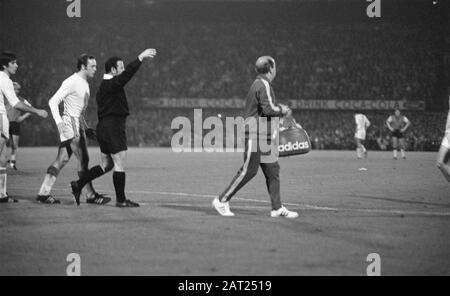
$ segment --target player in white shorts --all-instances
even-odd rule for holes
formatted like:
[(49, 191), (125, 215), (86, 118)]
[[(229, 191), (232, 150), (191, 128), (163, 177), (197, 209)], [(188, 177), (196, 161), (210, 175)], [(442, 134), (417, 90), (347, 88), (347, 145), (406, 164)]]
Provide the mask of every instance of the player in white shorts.
[(18, 68), (17, 57), (12, 52), (4, 52), (0, 54), (0, 130), (1, 134), (0, 139), (0, 203), (4, 203), (12, 201), (15, 202), (16, 200), (10, 198), (6, 192), (7, 179), (6, 168), (6, 161), (7, 163), (5, 145), (9, 138), (9, 122), (5, 105), (7, 103), (14, 108), (21, 110), (21, 111), (33, 113), (41, 117), (46, 118), (48, 113), (45, 110), (37, 109), (31, 106), (29, 106), (20, 101), (15, 92), (12, 80), (11, 81), (10, 76), (15, 74)]
[(371, 124), (367, 117), (363, 114), (359, 112), (356, 112), (354, 116), (355, 121), (356, 125), (356, 130), (355, 135), (354, 135), (357, 147), (356, 150), (358, 160), (359, 159), (361, 159), (363, 154), (367, 157), (367, 150), (363, 144), (366, 138), (366, 131), (367, 129), (370, 125)]
[[(59, 89), (49, 101), (49, 105), (54, 119), (58, 129), (61, 143), (58, 149), (58, 153), (55, 161), (50, 165), (37, 197), (37, 200), (42, 203), (53, 204), (61, 203), (51, 195), (51, 191), (58, 175), (60, 171), (68, 162), (73, 153), (78, 160), (78, 174), (81, 176), (88, 171), (89, 156), (88, 156), (86, 135), (93, 135), (92, 129), (88, 127), (84, 117), (90, 95), (89, 85), (87, 80), (93, 77), (96, 71), (96, 61), (94, 57), (84, 54), (77, 59), (77, 69), (78, 71), (64, 81)], [(111, 199), (95, 192), (90, 182), (85, 185), (87, 203), (98, 204), (106, 204)], [(59, 112), (59, 104), (64, 102), (64, 109), (62, 117)], [(79, 200), (75, 200), (78, 206)]]
[[(437, 160), (437, 166), (440, 170), (448, 182), (450, 182), (450, 109), (447, 117), (446, 128), (445, 134), (440, 147)], [(450, 95), (449, 97), (449, 107), (450, 105)]]

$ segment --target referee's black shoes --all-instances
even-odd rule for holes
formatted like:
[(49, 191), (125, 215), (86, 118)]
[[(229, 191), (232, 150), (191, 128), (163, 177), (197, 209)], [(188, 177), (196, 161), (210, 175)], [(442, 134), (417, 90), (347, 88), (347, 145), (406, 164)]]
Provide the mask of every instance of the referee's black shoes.
[(137, 207), (141, 206), (137, 203), (130, 200), (126, 200), (123, 202), (116, 202), (116, 207), (122, 208), (131, 207)]
[(80, 198), (82, 190), (82, 188), (79, 188), (78, 183), (77, 181), (72, 181), (70, 184), (72, 191), (72, 193), (74, 197), (74, 199), (78, 207), (80, 204)]
[[(95, 192), (95, 193), (94, 197), (86, 199), (86, 203), (91, 204), (102, 205), (106, 204), (111, 201), (111, 198), (105, 196), (105, 195)], [(69, 184), (71, 185), (72, 193), (74, 197), (74, 199), (78, 207), (80, 204), (80, 198), (82, 191), (80, 187), (79, 186), (77, 181), (73, 181)]]
[(95, 192), (94, 197), (86, 199), (86, 203), (90, 204), (103, 205), (109, 203), (111, 200), (111, 198), (107, 197), (103, 194), (98, 194), (100, 193)]

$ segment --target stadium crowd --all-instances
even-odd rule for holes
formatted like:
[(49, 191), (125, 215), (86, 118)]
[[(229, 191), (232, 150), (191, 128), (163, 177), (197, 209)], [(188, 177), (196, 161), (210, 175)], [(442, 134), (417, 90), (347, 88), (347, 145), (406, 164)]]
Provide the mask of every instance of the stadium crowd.
[[(158, 49), (158, 56), (149, 66), (143, 67), (136, 79), (128, 85), (127, 92), (130, 99), (129, 137), (131, 145), (157, 146), (170, 144), (172, 115), (187, 114), (193, 110), (161, 110), (142, 106), (142, 98), (181, 97), (206, 98), (243, 98), (254, 76), (253, 64), (256, 57), (269, 52), (277, 61), (278, 74), (273, 85), (279, 101), (287, 99), (354, 100), (390, 100), (425, 101), (427, 105), (436, 104), (441, 40), (432, 24), (418, 24), (354, 22), (331, 23), (323, 22), (273, 23), (247, 22), (240, 20), (192, 20), (180, 22), (159, 20), (149, 20), (144, 28), (138, 20), (120, 26), (107, 20), (61, 23), (56, 26), (49, 22), (33, 27), (31, 22), (23, 23), (19, 19), (10, 24), (8, 32), (1, 32), (13, 36), (27, 36), (26, 39), (12, 38), (9, 47), (18, 53), (20, 68), (14, 79), (22, 84), (22, 94), (36, 106), (45, 106), (64, 78), (74, 73), (74, 61), (79, 53), (88, 52), (96, 56), (99, 65), (96, 77), (91, 84), (91, 100), (88, 112), (90, 121), (95, 125), (95, 94), (102, 77), (104, 61), (111, 55), (120, 55), (128, 62), (137, 54), (137, 50), (149, 45)], [(300, 111), (296, 116), (309, 132), (317, 149), (354, 149), (352, 112), (312, 111)], [(445, 118), (439, 111), (436, 116), (429, 113), (415, 113), (410, 117), (414, 125), (409, 132), (410, 149), (434, 149), (443, 133)], [(43, 121), (33, 119), (24, 124), (23, 145), (54, 145), (57, 139), (55, 126), (50, 118)], [(383, 147), (389, 136), (383, 122), (388, 117), (386, 113), (373, 113), (374, 126), (369, 132), (370, 148)]]
[[(61, 81), (57, 78), (68, 76), (74, 71), (73, 61), (77, 52), (90, 52), (97, 57), (101, 72), (103, 62), (112, 54), (119, 54), (129, 60), (135, 53), (136, 49), (152, 43), (161, 53), (151, 66), (144, 69), (139, 79), (129, 87), (128, 91), (138, 106), (140, 97), (188, 97), (231, 98), (244, 96), (254, 74), (252, 66), (255, 58), (263, 52), (271, 53), (278, 62), (279, 73), (274, 83), (279, 98), (323, 99), (416, 100), (432, 100), (435, 96), (439, 58), (436, 43), (440, 41), (424, 27), (411, 27), (361, 24), (355, 25), (302, 24), (297, 27), (283, 26), (269, 31), (262, 26), (254, 24), (226, 23), (192, 23), (178, 24), (148, 23), (149, 37), (145, 39), (132, 32), (136, 29), (133, 25), (118, 28), (111, 25), (93, 26), (88, 35), (84, 34), (84, 25), (70, 25), (71, 37), (65, 36), (64, 30), (50, 26), (44, 29), (44, 36), (40, 33), (30, 37), (29, 43), (33, 45), (34, 51), (27, 51), (28, 47), (16, 46), (24, 49), (19, 53), (21, 70), (16, 79), (20, 79), (24, 87), (37, 100), (37, 104), (43, 105)], [(50, 52), (47, 42), (52, 39), (58, 40), (58, 54)], [(92, 86), (95, 90), (102, 75), (98, 75)], [(15, 33), (20, 36), (20, 25)], [(261, 43), (266, 37), (270, 42)], [(104, 35), (105, 31), (115, 33)]]

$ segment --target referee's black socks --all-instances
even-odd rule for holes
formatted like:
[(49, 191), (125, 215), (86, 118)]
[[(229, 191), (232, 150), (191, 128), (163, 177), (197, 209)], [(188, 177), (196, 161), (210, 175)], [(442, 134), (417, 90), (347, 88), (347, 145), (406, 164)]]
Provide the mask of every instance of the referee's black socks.
[(119, 172), (115, 171), (113, 174), (113, 181), (115, 189), (116, 195), (116, 200), (118, 203), (122, 203), (125, 202), (125, 183), (126, 177), (125, 172)]
[(86, 184), (95, 179), (105, 174), (105, 172), (101, 166), (99, 165), (96, 166), (91, 168), (88, 172), (79, 174), (80, 178), (77, 182), (79, 187), (79, 188), (83, 188)]

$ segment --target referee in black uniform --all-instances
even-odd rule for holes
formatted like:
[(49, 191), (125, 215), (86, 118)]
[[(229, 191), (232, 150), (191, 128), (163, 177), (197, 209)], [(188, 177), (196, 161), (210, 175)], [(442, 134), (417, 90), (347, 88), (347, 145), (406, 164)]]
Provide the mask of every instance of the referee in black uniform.
[(139, 204), (126, 198), (125, 193), (125, 183), (126, 179), (125, 170), (125, 165), (127, 145), (126, 136), (126, 118), (129, 114), (129, 110), (124, 87), (138, 70), (143, 60), (147, 58), (153, 58), (156, 54), (156, 49), (146, 49), (133, 61), (125, 67), (122, 59), (117, 57), (112, 57), (105, 62), (105, 74), (102, 81), (96, 96), (98, 112), (97, 138), (101, 152), (102, 164), (91, 168), (89, 172), (76, 181), (71, 182), (72, 192), (76, 199), (80, 197), (81, 191), (85, 184), (101, 176), (114, 168), (113, 180), (116, 196), (116, 207), (139, 207)]

